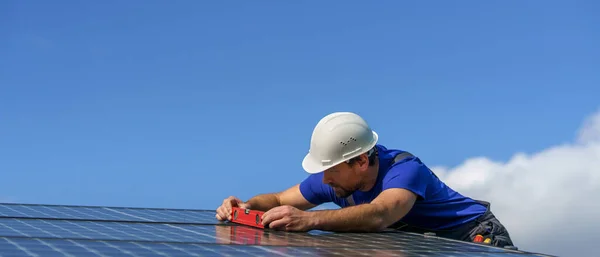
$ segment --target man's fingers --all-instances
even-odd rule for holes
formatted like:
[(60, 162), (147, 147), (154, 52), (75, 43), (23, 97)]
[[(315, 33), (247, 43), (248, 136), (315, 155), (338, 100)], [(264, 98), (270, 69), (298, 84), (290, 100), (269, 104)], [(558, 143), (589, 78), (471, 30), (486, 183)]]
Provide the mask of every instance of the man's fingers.
[(217, 212), (219, 216), (220, 216), (222, 220), (230, 220), (231, 218), (231, 212), (227, 210), (228, 209), (223, 206), (222, 206), (217, 209)]
[[(278, 220), (284, 217), (283, 212), (281, 212), (279, 207), (275, 207), (265, 212), (262, 217), (263, 221), (262, 222), (263, 225), (269, 224), (276, 220)], [(271, 227), (271, 225), (268, 226)]]
[(217, 214), (216, 214), (219, 220), (224, 220), (226, 219), (226, 215), (225, 217), (222, 206), (217, 209)]
[(224, 209), (223, 211), (226, 218), (230, 220), (231, 220), (231, 216), (232, 208), (233, 206), (237, 206), (237, 202), (235, 197), (231, 196), (227, 199), (226, 199), (223, 205)]
[(223, 204), (234, 205), (232, 206), (237, 206), (238, 203), (242, 201), (236, 197), (232, 196), (231, 196), (227, 198), (226, 198), (223, 203)]
[(280, 230), (285, 229), (286, 225), (289, 223), (288, 219), (284, 218), (280, 219), (278, 219), (273, 221), (269, 223), (269, 228), (277, 230)]
[(241, 200), (234, 196), (229, 196), (229, 197), (223, 200), (222, 205), (218, 208), (216, 212), (217, 212), (216, 217), (220, 220), (230, 220), (232, 219), (231, 215), (232, 209), (232, 207), (237, 206), (241, 207), (242, 208), (249, 208), (249, 205), (243, 203)]

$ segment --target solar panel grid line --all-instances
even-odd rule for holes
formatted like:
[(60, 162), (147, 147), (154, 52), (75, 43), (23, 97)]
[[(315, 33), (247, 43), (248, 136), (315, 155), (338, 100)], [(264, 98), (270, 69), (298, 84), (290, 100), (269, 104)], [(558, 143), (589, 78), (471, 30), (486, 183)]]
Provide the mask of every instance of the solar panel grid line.
[[(128, 251), (129, 250), (124, 250), (117, 246), (105, 241), (92, 241), (88, 242), (80, 242), (79, 245), (85, 246), (85, 250), (86, 249), (100, 253), (103, 256), (111, 256), (122, 255), (127, 254), (132, 255), (132, 252)], [(69, 240), (67, 241), (75, 243), (79, 240)]]
[[(164, 220), (164, 217), (168, 215), (165, 214), (161, 217), (161, 213), (159, 211), (153, 210), (143, 211), (139, 211), (131, 209), (125, 209), (121, 210), (115, 209), (108, 209), (115, 212), (124, 213), (122, 214), (138, 217), (141, 219), (149, 220), (154, 221)], [(173, 215), (169, 215), (169, 220), (172, 221), (178, 220), (179, 217), (177, 217)], [(167, 212), (165, 211), (160, 211), (163, 212)], [(143, 217), (147, 217), (148, 218), (143, 218)]]
[[(105, 257), (108, 255), (106, 255), (102, 252), (87, 246), (81, 243), (76, 240), (67, 240), (67, 242), (73, 243), (73, 244), (78, 246), (81, 247), (81, 248), (96, 254), (99, 256)], [(103, 243), (105, 243), (104, 241)]]
[[(96, 223), (100, 226), (113, 231), (124, 234), (128, 236), (138, 238), (136, 239), (146, 241), (153, 240), (149, 238), (156, 237), (161, 238), (165, 240), (169, 240), (171, 238), (164, 234), (174, 234), (165, 230), (161, 230), (161, 229), (148, 226), (151, 230), (143, 230), (136, 228), (132, 226), (128, 226), (120, 223), (112, 223), (116, 226), (120, 226), (123, 230), (118, 230), (114, 228), (101, 223)], [(151, 233), (152, 230), (156, 231), (161, 233)], [(118, 239), (124, 240), (128, 240), (124, 237)], [(138, 233), (129, 232), (132, 230)], [(145, 236), (139, 236), (143, 234)]]
[(42, 240), (37, 239), (37, 241), (53, 250), (58, 252), (62, 254), (67, 257), (77, 257), (73, 255), (64, 251), (63, 250), (45, 242)]
[(195, 255), (206, 256), (206, 254), (199, 254), (208, 252), (212, 253), (216, 256), (232, 256), (230, 257), (240, 256), (237, 254), (246, 254), (243, 252), (238, 251), (240, 250), (235, 249), (231, 252), (234, 252), (236, 254), (232, 254), (225, 251), (219, 247), (210, 247), (213, 245), (200, 245), (193, 244), (189, 245), (181, 245), (173, 246), (169, 245), (172, 247), (175, 247), (180, 250), (191, 255)]
[[(153, 210), (144, 211), (140, 210), (133, 209), (129, 209), (123, 212), (130, 213), (131, 213), (136, 216), (140, 217), (144, 217), (145, 216), (149, 217), (153, 220), (163, 220), (165, 216), (168, 216), (170, 220), (183, 220), (181, 221), (189, 220), (193, 220), (194, 216), (195, 215), (185, 215), (188, 213), (182, 212), (177, 212), (166, 210), (161, 211)], [(119, 210), (111, 209), (114, 211), (118, 211)]]
[[(31, 221), (25, 222), (19, 220), (15, 220), (25, 226), (31, 227), (33, 231), (35, 231), (39, 234), (32, 234), (31, 237), (44, 237), (44, 234), (48, 234), (53, 238), (68, 238), (72, 237), (77, 238), (92, 239), (95, 238), (85, 233), (86, 232), (85, 228), (78, 229), (77, 224), (71, 224), (66, 221), (62, 223), (64, 223), (62, 226), (57, 226), (56, 224), (49, 222), (45, 220), (36, 220), (33, 224)], [(53, 233), (51, 228), (55, 228), (56, 229)], [(72, 226), (66, 226), (64, 224), (71, 225)], [(110, 237), (110, 235), (106, 235), (104, 236)], [(39, 235), (41, 232), (42, 236)]]
[[(43, 256), (44, 255), (40, 252), (55, 252), (53, 249), (40, 243), (37, 239), (32, 239), (28, 244), (24, 244), (17, 242), (15, 242), (11, 240), (11, 244), (16, 247), (11, 248), (7, 251), (4, 251), (8, 253), (6, 254), (23, 253), (25, 249), (27, 251), (24, 253), (30, 253), (37, 256), (41, 255)], [(61, 254), (62, 257), (65, 254)]]
[(105, 210), (115, 212), (120, 214), (123, 215), (127, 216), (132, 217), (138, 220), (153, 221), (155, 220), (153, 220), (140, 217), (124, 212), (113, 209), (107, 208), (102, 208)]
[(294, 255), (290, 255), (283, 252), (274, 250), (264, 246), (257, 246), (256, 248), (260, 249), (266, 252), (268, 252), (274, 254), (278, 256), (289, 257), (295, 257)]
[[(79, 212), (79, 216), (76, 216), (63, 211), (63, 213), (55, 209), (44, 206), (38, 206), (38, 208), (46, 209), (47, 212), (55, 213), (55, 215), (51, 215), (29, 207), (30, 206), (16, 206), (12, 207), (6, 206), (1, 206), (3, 207), (0, 211), (0, 215), (4, 217), (19, 217), (40, 218), (63, 219), (84, 219), (90, 215)], [(8, 213), (7, 210), (11, 211), (15, 214)], [(71, 211), (78, 212), (76, 209)], [(25, 212), (27, 209), (30, 213)]]
[(216, 240), (220, 239), (219, 238), (215, 236), (210, 235), (206, 233), (203, 233), (188, 229), (183, 228), (179, 226), (177, 226), (166, 224), (166, 226), (167, 226), (185, 231), (192, 233), (193, 233), (207, 237), (212, 238)]
[[(119, 254), (126, 254), (135, 257), (139, 257), (140, 255), (134, 252), (122, 247), (117, 246), (119, 245), (115, 245), (105, 242), (101, 242), (108, 247), (115, 249), (116, 249)], [(156, 251), (152, 251), (153, 252), (164, 256), (163, 254)], [(145, 249), (148, 251), (151, 251), (150, 249), (144, 248)], [(92, 249), (94, 248), (90, 247), (88, 248), (92, 248)]]
[[(31, 228), (33, 230), (37, 230), (43, 233), (45, 233), (53, 237), (60, 237), (59, 235), (55, 234), (52, 232), (47, 230), (43, 230), (37, 227), (33, 226), (32, 225), (25, 222), (23, 222), (20, 220), (16, 220), (16, 221), (21, 223), (25, 226)], [(50, 224), (51, 226), (53, 225), (51, 224)]]
[[(164, 238), (169, 238), (158, 234), (153, 235), (148, 231), (141, 230), (134, 227), (125, 225), (121, 223), (109, 223), (115, 226), (119, 226), (121, 228), (119, 229), (111, 226), (107, 226), (106, 223), (96, 222), (89, 222), (100, 228), (106, 229), (106, 231), (112, 231), (124, 235), (124, 237), (116, 238), (118, 240), (126, 240), (127, 237), (132, 237), (137, 238), (133, 240), (148, 240), (148, 235), (153, 236), (158, 236)], [(108, 234), (109, 233), (104, 233), (99, 230), (101, 229), (94, 230), (88, 227), (85, 227), (89, 230), (98, 233)], [(130, 230), (133, 230), (140, 233), (135, 233)]]
[[(70, 257), (78, 257), (82, 255), (89, 256), (93, 256), (101, 257), (103, 256), (93, 252), (88, 251), (90, 250), (83, 247), (79, 246), (75, 244), (71, 243), (66, 248), (65, 245), (70, 242), (66, 241), (63, 241), (62, 244), (53, 244), (49, 242), (44, 240), (36, 239), (39, 244), (35, 245), (30, 242), (28, 248), (34, 248), (36, 252), (37, 252), (44, 256), (49, 252), (54, 253), (61, 256)], [(54, 251), (49, 251), (50, 248)], [(23, 242), (20, 243), (23, 245)]]
[[(88, 227), (83, 226), (77, 222), (69, 221), (65, 221), (66, 224), (70, 224), (83, 230), (87, 231), (91, 233), (90, 236), (84, 236), (85, 238), (94, 239), (99, 239), (95, 236), (92, 235), (95, 233), (102, 234), (102, 235), (115, 240), (119, 240), (120, 238), (116, 236), (114, 236), (114, 234), (105, 233), (98, 230), (94, 230)], [(118, 234), (123, 232), (121, 231), (112, 229)], [(66, 229), (64, 230), (69, 231), (74, 234), (76, 233), (71, 230)], [(57, 225), (52, 224), (55, 226)], [(98, 224), (101, 226), (103, 225)], [(89, 223), (92, 224), (94, 223)]]
[(149, 247), (139, 243), (135, 242), (131, 243), (135, 245), (137, 245), (136, 246), (147, 250), (154, 253), (162, 256), (169, 257), (166, 253), (157, 249), (153, 249)]
[[(202, 238), (205, 240), (199, 240), (197, 235), (201, 235), (207, 237), (213, 237), (207, 234), (201, 233), (196, 233), (187, 229), (183, 229), (177, 226), (172, 225), (168, 224), (163, 224), (165, 225), (160, 225), (160, 227), (158, 227), (154, 225), (147, 225), (145, 226), (155, 228), (159, 231), (163, 231), (160, 233), (164, 233), (171, 234), (173, 238), (174, 237), (181, 236), (183, 240), (178, 240), (178, 241), (194, 243), (205, 243), (210, 241), (205, 238)], [(164, 238), (168, 239), (168, 237)], [(180, 232), (183, 231), (185, 232)], [(188, 233), (183, 233), (186, 232)]]
[[(46, 212), (50, 212), (57, 213), (54, 215), (48, 215), (45, 217), (52, 217), (56, 216), (64, 218), (74, 218), (72, 219), (80, 218), (88, 216), (92, 216), (79, 211), (80, 210), (72, 209), (68, 209), (68, 211), (74, 212), (79, 215), (77, 216), (66, 212), (67, 210), (62, 211), (62, 212), (58, 209), (50, 208), (46, 206), (40, 206), (40, 208), (45, 210)], [(29, 206), (23, 206), (23, 208), (26, 208), (34, 212), (42, 212), (37, 210), (36, 210)]]
[[(19, 235), (27, 237), (30, 237), (30, 235), (23, 232), (15, 229), (11, 227), (4, 224), (0, 223), (0, 227), (2, 227), (11, 231)], [(2, 233), (0, 236), (9, 236), (12, 234), (6, 233), (9, 231), (3, 231), (5, 230), (1, 231)], [(13, 233), (12, 235), (14, 235)]]
[[(111, 256), (122, 255), (125, 253), (129, 254), (133, 256), (138, 256), (132, 252), (125, 250), (125, 251), (116, 246), (110, 244), (104, 241), (90, 241), (68, 240), (64, 241), (65, 243), (59, 243), (61, 239), (55, 239), (46, 241), (52, 242), (58, 245), (64, 249), (72, 249), (72, 251), (76, 251), (80, 253), (77, 255), (82, 255), (86, 252), (95, 252), (103, 256)], [(67, 241), (74, 245), (79, 247), (74, 249), (73, 250), (73, 245), (67, 244)]]
[[(54, 224), (50, 222), (44, 220), (40, 220), (41, 223), (46, 224), (49, 226), (51, 226), (66, 232), (69, 233), (74, 234), (87, 239), (93, 239), (93, 237), (89, 236), (87, 236), (75, 230), (70, 230), (67, 228), (61, 227)], [(71, 224), (76, 225), (75, 223), (69, 223)], [(106, 234), (105, 235), (110, 237), (110, 235)]]
[[(67, 211), (72, 211), (80, 214), (82, 218), (83, 217), (88, 216), (90, 217), (86, 219), (92, 220), (96, 219), (105, 220), (123, 220), (122, 216), (116, 215), (113, 213), (106, 212), (102, 212), (100, 208), (87, 208), (83, 207), (80, 211), (80, 209), (64, 207), (58, 207), (64, 209), (65, 213)], [(81, 211), (84, 210), (90, 214)], [(46, 206), (45, 206), (45, 208), (50, 208)], [(76, 219), (79, 216), (75, 216)], [(93, 214), (97, 216), (95, 216), (91, 215)], [(103, 217), (105, 218), (100, 218)]]
[(214, 216), (214, 212), (202, 211), (197, 212), (193, 213), (189, 211), (183, 211), (165, 210), (163, 211), (151, 210), (147, 212), (143, 212), (142, 210), (133, 209), (126, 211), (133, 213), (137, 216), (142, 217), (146, 216), (151, 218), (156, 221), (168, 221), (168, 223), (188, 223), (192, 224), (196, 223), (201, 224), (218, 224), (221, 223), (217, 221)]
[[(203, 256), (198, 253), (194, 253), (186, 250), (186, 249), (181, 248), (176, 245), (171, 245), (164, 243), (162, 243), (162, 244), (171, 249), (179, 251), (186, 254), (186, 255), (193, 256)], [(172, 256), (172, 254), (168, 255), (171, 256)]]
[[(0, 214), (3, 216), (18, 216), (29, 217), (32, 216), (19, 210), (19, 208), (15, 207), (6, 206), (2, 206), (2, 209), (0, 209)], [(45, 216), (47, 216), (42, 213), (41, 215)], [(13, 213), (15, 214), (12, 214)]]
[[(28, 216), (27, 214), (20, 211), (14, 208), (8, 207), (10, 206), (5, 206), (5, 208), (9, 211), (14, 212), (21, 215)], [(4, 210), (3, 212), (0, 212), (0, 214), (6, 213), (8, 211)]]
[(40, 256), (39, 255), (28, 250), (28, 249), (21, 246), (17, 243), (14, 242), (8, 239), (5, 240), (9, 243), (9, 244), (14, 246), (17, 249), (25, 253), (30, 256), (36, 257)]
[[(67, 221), (67, 223), (75, 226), (90, 233), (90, 238), (97, 239), (104, 239), (106, 238), (99, 237), (95, 234), (100, 234), (109, 238), (116, 240), (122, 240), (128, 237), (132, 237), (138, 240), (144, 240), (144, 238), (134, 234), (128, 233), (127, 230), (120, 230), (112, 227), (106, 226), (102, 223), (90, 222), (84, 223), (88, 225), (84, 226), (79, 222)], [(103, 232), (100, 228), (104, 228), (108, 232)], [(120, 223), (115, 223), (113, 224), (117, 225)]]

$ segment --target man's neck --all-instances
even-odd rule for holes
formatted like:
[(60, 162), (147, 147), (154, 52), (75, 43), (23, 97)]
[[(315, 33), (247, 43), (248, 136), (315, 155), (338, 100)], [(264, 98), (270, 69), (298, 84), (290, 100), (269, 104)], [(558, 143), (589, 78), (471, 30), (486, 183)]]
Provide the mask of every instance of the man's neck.
[(365, 192), (371, 190), (375, 185), (378, 177), (379, 169), (379, 161), (376, 157), (375, 165), (369, 167), (367, 174), (365, 178), (363, 186), (358, 190)]

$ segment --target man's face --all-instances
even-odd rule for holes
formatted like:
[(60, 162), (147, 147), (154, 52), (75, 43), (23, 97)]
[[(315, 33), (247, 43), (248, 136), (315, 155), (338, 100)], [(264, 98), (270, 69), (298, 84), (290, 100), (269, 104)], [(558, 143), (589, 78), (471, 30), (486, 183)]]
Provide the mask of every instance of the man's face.
[(330, 185), (333, 189), (338, 197), (344, 198), (350, 196), (354, 192), (359, 189), (362, 185), (362, 171), (366, 170), (368, 164), (359, 161), (351, 165), (346, 163), (342, 163), (324, 171), (323, 183)]

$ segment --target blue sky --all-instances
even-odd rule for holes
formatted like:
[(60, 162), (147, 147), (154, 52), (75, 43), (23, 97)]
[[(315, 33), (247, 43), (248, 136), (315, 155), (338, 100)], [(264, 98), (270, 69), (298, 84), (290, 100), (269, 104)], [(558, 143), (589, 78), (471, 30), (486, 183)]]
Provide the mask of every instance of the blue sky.
[(412, 151), (432, 166), (455, 166), (472, 157), (483, 156), (504, 161), (517, 152), (535, 152), (573, 139), (584, 118), (599, 109), (600, 34), (597, 1), (517, 1), (498, 3), (483, 1), (441, 1), (425, 3), (382, 1), (375, 3), (344, 2), (236, 1), (226, 3), (215, 1), (1, 1), (0, 6), (0, 163), (0, 199), (31, 203), (191, 208), (215, 209), (226, 196), (234, 195), (244, 199), (260, 193), (280, 191), (306, 178), (300, 162), (307, 151), (312, 129), (321, 117), (333, 111), (353, 111), (362, 115), (379, 134), (383, 145)]

